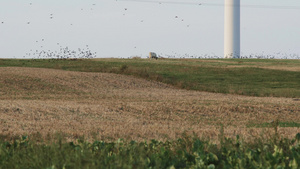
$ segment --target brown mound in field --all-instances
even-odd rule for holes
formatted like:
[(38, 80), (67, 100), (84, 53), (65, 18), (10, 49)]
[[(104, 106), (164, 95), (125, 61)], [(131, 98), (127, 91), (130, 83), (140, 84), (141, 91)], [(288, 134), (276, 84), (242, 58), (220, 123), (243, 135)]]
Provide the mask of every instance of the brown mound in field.
[(24, 68), (11, 67), (7, 68), (0, 68), (0, 75), (1, 89), (0, 87), (1, 97), (12, 98), (28, 98), (26, 99), (35, 98), (41, 99), (56, 98), (68, 98), (68, 99), (77, 97), (81, 98), (88, 97), (102, 97), (119, 96), (128, 90), (160, 89), (167, 88), (169, 87), (167, 85), (160, 83), (155, 83), (144, 80), (131, 77), (113, 74), (101, 73), (94, 73), (74, 72), (49, 69), (29, 68)]
[[(283, 122), (300, 122), (300, 103), (295, 99), (285, 98), (251, 97), (182, 90), (176, 89), (165, 84), (149, 81), (128, 76), (104, 73), (92, 73), (76, 72), (48, 69), (7, 67), (9, 68), (0, 68), (0, 135), (11, 136), (39, 133), (44, 137), (50, 133), (61, 132), (65, 134), (67, 138), (73, 139), (83, 135), (90, 139), (94, 138), (103, 140), (122, 138), (138, 140), (159, 139), (176, 139), (183, 131), (195, 132), (197, 135), (213, 139), (217, 138), (221, 124), (225, 126), (225, 135), (232, 137), (239, 133), (248, 138), (270, 129), (256, 127), (277, 119)], [(296, 127), (280, 127), (279, 131), (283, 136), (292, 137), (300, 130)]]

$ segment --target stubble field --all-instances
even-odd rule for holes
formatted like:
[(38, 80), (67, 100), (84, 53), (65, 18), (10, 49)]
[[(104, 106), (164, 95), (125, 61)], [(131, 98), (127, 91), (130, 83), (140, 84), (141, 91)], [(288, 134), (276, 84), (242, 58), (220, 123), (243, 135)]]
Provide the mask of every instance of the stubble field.
[(259, 137), (271, 137), (274, 133), (273, 123), (279, 120), (278, 133), (283, 137), (293, 138), (299, 132), (300, 120), (300, 100), (296, 98), (270, 97), (258, 97), (204, 92), (181, 89), (162, 83), (124, 75), (108, 73), (88, 72), (78, 72), (40, 68), (16, 67), (0, 67), (0, 133), (1, 137), (8, 140), (23, 135), (38, 135), (43, 138), (50, 138), (56, 133), (62, 133), (67, 140), (75, 140), (83, 136), (88, 140), (103, 140), (112, 141), (122, 138), (129, 140), (141, 141), (154, 139), (159, 140), (174, 140), (178, 138), (185, 132), (215, 142), (223, 128), (225, 136), (232, 137), (239, 135), (243, 138), (249, 140)]

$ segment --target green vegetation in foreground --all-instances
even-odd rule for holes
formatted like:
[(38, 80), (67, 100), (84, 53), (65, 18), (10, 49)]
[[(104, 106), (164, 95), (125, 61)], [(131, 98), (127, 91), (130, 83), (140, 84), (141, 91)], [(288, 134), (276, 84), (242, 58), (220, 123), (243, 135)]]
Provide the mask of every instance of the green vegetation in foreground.
[(46, 144), (42, 142), (38, 142), (32, 141), (26, 137), (9, 142), (0, 141), (0, 168), (10, 169), (27, 168), (35, 169), (46, 168), (52, 169), (69, 168), (149, 168), (157, 169), (166, 168), (174, 169), (175, 168), (193, 168), (198, 169), (205, 168), (209, 169), (220, 168), (224, 169), (241, 168), (251, 168), (256, 169), (275, 168), (298, 169), (300, 166), (300, 133), (298, 133), (294, 139), (273, 139), (266, 142), (258, 140), (253, 144), (241, 141), (238, 136), (234, 139), (224, 138), (220, 136), (220, 146), (192, 137), (185, 136), (175, 141), (170, 141), (162, 142), (154, 140), (147, 142), (134, 142), (136, 141), (127, 142), (121, 139), (116, 142), (111, 142), (97, 141), (90, 143), (79, 139), (76, 143), (72, 142), (67, 143), (60, 139), (56, 142)]
[(129, 75), (162, 82), (172, 85), (179, 88), (220, 93), (227, 93), (254, 96), (295, 97), (300, 98), (300, 71), (275, 70), (258, 68), (258, 66), (263, 67), (273, 66), (300, 67), (300, 60), (271, 60), (249, 59), (211, 59), (207, 60), (195, 59), (163, 59), (159, 60), (139, 59), (108, 59), (74, 60), (54, 60), (42, 59), (36, 60), (0, 59), (0, 66), (5, 67), (9, 66), (26, 67), (52, 68), (72, 71), (95, 72), (102, 72), (115, 73)]

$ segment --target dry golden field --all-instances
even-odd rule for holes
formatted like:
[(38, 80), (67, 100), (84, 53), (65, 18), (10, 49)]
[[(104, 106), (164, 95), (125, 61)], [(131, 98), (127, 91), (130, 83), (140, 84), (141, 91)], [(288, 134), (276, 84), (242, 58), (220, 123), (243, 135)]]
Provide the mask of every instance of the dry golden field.
[[(274, 133), (274, 128), (256, 127), (277, 120), (288, 123), (300, 123), (300, 99), (290, 98), (254, 97), (193, 91), (178, 89), (168, 85), (127, 76), (105, 73), (88, 73), (36, 68), (26, 68), (8, 67), (0, 69), (0, 136), (8, 138), (17, 137), (21, 135), (34, 135), (38, 132), (44, 139), (56, 133), (63, 133), (67, 139), (74, 140), (84, 135), (86, 139), (114, 140), (121, 138), (139, 141), (153, 139), (161, 140), (178, 138), (183, 132), (194, 133), (198, 136), (212, 140), (217, 140), (222, 124), (224, 127), (224, 135), (230, 137), (234, 137), (238, 134), (247, 140), (257, 136), (268, 137)], [(285, 137), (294, 137), (300, 130), (296, 127), (279, 127), (279, 133)]]

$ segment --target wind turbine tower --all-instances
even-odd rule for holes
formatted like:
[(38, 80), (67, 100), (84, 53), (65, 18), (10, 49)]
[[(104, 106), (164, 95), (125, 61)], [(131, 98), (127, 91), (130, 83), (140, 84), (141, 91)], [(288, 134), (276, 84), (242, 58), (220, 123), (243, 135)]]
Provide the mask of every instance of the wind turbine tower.
[(225, 0), (225, 15), (224, 34), (224, 57), (227, 58), (240, 58), (240, 0)]

